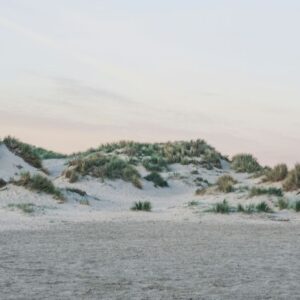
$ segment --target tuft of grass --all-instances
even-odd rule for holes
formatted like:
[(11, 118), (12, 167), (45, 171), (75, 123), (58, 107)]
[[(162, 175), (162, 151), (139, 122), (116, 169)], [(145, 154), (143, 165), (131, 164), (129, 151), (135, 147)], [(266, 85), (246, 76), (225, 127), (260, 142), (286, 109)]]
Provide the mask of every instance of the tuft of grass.
[(300, 212), (300, 200), (296, 200), (294, 206), (294, 208), (296, 212)]
[(257, 212), (264, 212), (268, 213), (272, 212), (272, 210), (269, 206), (265, 201), (263, 201), (259, 203), (255, 206)]
[(160, 174), (156, 172), (153, 172), (148, 175), (144, 177), (147, 181), (151, 181), (153, 182), (155, 187), (167, 187), (169, 186), (167, 181), (163, 179), (161, 175)]
[(234, 191), (234, 184), (237, 183), (235, 179), (229, 175), (224, 175), (220, 177), (219, 177), (216, 184), (217, 184), (217, 186), (218, 190), (225, 193), (229, 193)]
[(42, 163), (40, 157), (33, 151), (33, 147), (31, 145), (24, 143), (13, 137), (9, 136), (8, 136), (3, 139), (3, 142), (10, 151), (16, 155), (20, 157), (26, 162), (32, 166), (41, 169), (42, 167)]
[(227, 214), (230, 212), (230, 208), (228, 203), (224, 198), (223, 202), (219, 202), (215, 204), (214, 205), (211, 211), (216, 213)]
[(283, 184), (283, 189), (286, 191), (292, 191), (300, 189), (300, 164), (296, 164), (293, 170), (291, 170), (288, 174), (286, 179)]
[(189, 202), (188, 201), (188, 206), (196, 206), (200, 203), (197, 201), (193, 200)]
[(147, 201), (141, 202), (143, 201), (137, 201), (139, 202), (135, 202), (131, 208), (131, 210), (138, 211), (145, 211), (149, 212), (153, 209), (152, 208), (151, 202)]
[(283, 196), (283, 192), (282, 189), (278, 188), (271, 187), (269, 188), (262, 188), (254, 187), (250, 189), (249, 197), (252, 197), (264, 195), (274, 196), (281, 197)]
[(236, 154), (232, 159), (232, 168), (237, 172), (254, 173), (260, 171), (262, 168), (255, 157), (254, 157), (250, 154)]
[(21, 174), (20, 180), (16, 181), (15, 184), (22, 186), (23, 186), (28, 189), (53, 195), (53, 197), (62, 201), (64, 200), (64, 198), (60, 190), (56, 188), (52, 182), (47, 178), (41, 175), (37, 174), (31, 176), (29, 172)]
[(143, 163), (143, 165), (148, 171), (155, 172), (161, 172), (168, 169), (168, 165), (166, 160), (162, 157), (158, 156), (152, 156), (152, 157), (144, 159), (142, 163)]
[(6, 184), (6, 181), (1, 178), (0, 179), (0, 188), (1, 188), (5, 186), (6, 186), (7, 182)]
[(289, 204), (288, 200), (282, 197), (280, 198), (279, 198), (277, 202), (277, 206), (278, 206), (280, 210), (287, 209), (289, 205)]
[(284, 180), (287, 177), (288, 173), (288, 168), (286, 164), (278, 164), (273, 168), (267, 171), (264, 180), (267, 181), (276, 182)]
[(195, 195), (197, 196), (201, 196), (206, 194), (207, 190), (206, 188), (198, 188), (197, 190), (196, 188)]
[(79, 200), (79, 202), (80, 205), (85, 205), (89, 206), (90, 204), (88, 199), (83, 199)]
[(21, 203), (19, 204), (8, 204), (8, 208), (21, 210), (23, 213), (30, 214), (34, 212), (35, 204), (31, 203)]

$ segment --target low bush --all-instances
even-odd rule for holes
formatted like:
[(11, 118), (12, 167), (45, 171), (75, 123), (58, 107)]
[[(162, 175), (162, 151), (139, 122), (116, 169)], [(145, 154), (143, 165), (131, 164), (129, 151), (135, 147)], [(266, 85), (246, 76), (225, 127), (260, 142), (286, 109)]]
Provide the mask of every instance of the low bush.
[(216, 184), (217, 184), (217, 186), (218, 190), (225, 193), (229, 193), (234, 191), (234, 184), (236, 184), (237, 183), (235, 179), (229, 175), (224, 175), (220, 177), (219, 177)]
[(156, 172), (153, 172), (144, 177), (147, 181), (149, 181), (153, 182), (155, 187), (167, 187), (169, 186), (167, 181), (163, 179), (161, 175), (160, 174)]
[(300, 189), (300, 164), (296, 164), (293, 170), (291, 170), (288, 174), (286, 179), (283, 184), (283, 189), (286, 191), (292, 191)]
[(249, 197), (252, 197), (264, 195), (274, 196), (281, 197), (283, 196), (283, 192), (282, 189), (278, 188), (271, 187), (269, 188), (262, 188), (254, 187), (250, 189)]
[(161, 157), (153, 156), (152, 157), (144, 159), (142, 163), (145, 168), (149, 171), (156, 172), (162, 172), (163, 170), (167, 170), (168, 166), (167, 161)]
[(237, 154), (239, 155), (235, 155), (232, 159), (232, 164), (231, 164), (233, 169), (238, 172), (252, 173), (260, 171), (262, 168), (255, 157), (254, 157), (250, 154)]
[(300, 212), (300, 200), (296, 200), (294, 206), (294, 208), (296, 212)]
[(131, 210), (138, 211), (146, 211), (148, 212), (152, 210), (152, 207), (151, 202), (147, 201), (141, 202), (143, 201), (137, 201), (139, 202), (135, 202), (133, 206), (132, 205)]

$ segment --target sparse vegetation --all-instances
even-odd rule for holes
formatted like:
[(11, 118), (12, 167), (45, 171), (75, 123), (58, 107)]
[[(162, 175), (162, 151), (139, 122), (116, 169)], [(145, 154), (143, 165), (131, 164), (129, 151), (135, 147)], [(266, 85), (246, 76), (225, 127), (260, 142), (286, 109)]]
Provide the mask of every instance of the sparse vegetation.
[(239, 155), (235, 155), (232, 159), (232, 168), (237, 172), (254, 173), (260, 171), (262, 168), (255, 157), (254, 157), (250, 154), (237, 154)]
[(22, 211), (23, 213), (30, 214), (34, 212), (35, 204), (31, 203), (21, 203), (17, 204), (8, 204), (8, 206), (7, 207), (11, 209), (17, 209)]
[(265, 181), (277, 182), (280, 181), (284, 180), (287, 177), (288, 173), (288, 168), (286, 164), (278, 164), (273, 168), (267, 171), (265, 177)]
[(288, 174), (286, 179), (283, 184), (283, 189), (286, 191), (292, 191), (300, 189), (300, 164), (296, 164), (293, 170), (291, 170)]
[(148, 175), (144, 177), (147, 181), (151, 181), (153, 182), (155, 187), (167, 187), (169, 186), (167, 181), (163, 179), (161, 175), (160, 174), (156, 172), (153, 172)]
[(198, 188), (197, 190), (196, 188), (195, 194), (196, 196), (200, 196), (205, 195), (205, 194), (207, 191), (207, 189), (205, 188)]
[(283, 196), (283, 192), (282, 189), (278, 188), (276, 188), (272, 187), (268, 188), (252, 187), (249, 194), (250, 199), (252, 197), (264, 195), (274, 196), (281, 197)]
[(88, 195), (87, 194), (85, 191), (84, 191), (80, 189), (76, 188), (66, 188), (67, 191), (73, 193), (75, 193), (83, 197)]
[(200, 203), (197, 201), (193, 200), (189, 202), (188, 201), (188, 206), (196, 206)]
[(262, 212), (271, 213), (272, 211), (272, 210), (267, 203), (263, 201), (257, 204), (258, 205), (250, 204), (243, 206), (243, 205), (239, 203), (236, 211), (239, 212), (247, 214), (258, 213)]
[(88, 199), (80, 199), (79, 202), (80, 205), (85, 205), (89, 206), (90, 204)]
[(133, 206), (132, 205), (131, 210), (138, 211), (145, 211), (149, 212), (153, 209), (152, 208), (151, 202), (147, 201), (141, 202), (143, 201), (137, 201), (139, 202), (135, 202)]
[(56, 188), (50, 180), (44, 176), (37, 174), (33, 175), (33, 176), (28, 172), (26, 173), (21, 174), (21, 178), (17, 181), (14, 182), (16, 185), (23, 186), (28, 189), (53, 195), (56, 199), (63, 201), (65, 199), (64, 198), (60, 190)]
[(236, 184), (237, 183), (235, 179), (229, 175), (224, 175), (220, 177), (219, 177), (216, 184), (217, 184), (217, 186), (218, 190), (224, 193), (229, 193), (234, 191), (234, 184)]

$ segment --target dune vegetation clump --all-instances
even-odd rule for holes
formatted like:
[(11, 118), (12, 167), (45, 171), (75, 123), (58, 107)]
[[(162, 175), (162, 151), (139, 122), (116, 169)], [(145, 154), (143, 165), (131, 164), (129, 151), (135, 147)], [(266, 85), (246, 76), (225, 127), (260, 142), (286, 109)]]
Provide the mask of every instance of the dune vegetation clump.
[(18, 181), (14, 182), (16, 185), (23, 186), (28, 189), (52, 195), (57, 199), (63, 201), (64, 201), (64, 199), (63, 195), (59, 189), (55, 187), (53, 183), (49, 179), (44, 176), (37, 174), (33, 175), (33, 176), (28, 172), (26, 173), (21, 174), (21, 178)]
[(249, 195), (250, 199), (252, 197), (264, 195), (274, 196), (281, 197), (283, 196), (283, 192), (281, 188), (277, 188), (273, 187), (267, 188), (254, 187), (250, 189)]
[(286, 164), (278, 164), (273, 168), (266, 172), (265, 178), (264, 181), (267, 181), (276, 182), (284, 180), (287, 177), (288, 173), (288, 168)]
[(220, 177), (219, 177), (216, 184), (217, 184), (217, 186), (218, 190), (224, 193), (229, 193), (234, 191), (234, 184), (238, 183), (237, 182), (232, 176), (228, 175), (224, 175)]
[(145, 211), (149, 212), (153, 209), (152, 208), (151, 202), (147, 201), (137, 201), (139, 202), (135, 202), (131, 208), (131, 210), (136, 211)]
[(130, 182), (135, 186), (139, 188), (143, 188), (140, 181), (140, 175), (138, 171), (131, 165), (126, 161), (114, 156), (105, 155), (97, 153), (88, 156), (84, 158), (75, 159), (69, 162), (69, 165), (75, 174), (83, 176), (90, 176), (105, 179), (110, 179), (112, 180), (117, 179), (121, 179), (125, 181)]
[(283, 184), (283, 189), (286, 191), (292, 191), (300, 189), (300, 164), (296, 164), (294, 168), (288, 174)]
[(228, 203), (227, 200), (224, 199), (223, 202), (219, 202), (215, 204), (214, 205), (212, 209), (211, 210), (212, 212), (224, 214), (228, 214), (230, 212), (230, 208)]
[(80, 155), (86, 155), (99, 152), (110, 154), (123, 154), (129, 157), (130, 161), (138, 162), (144, 164), (147, 170), (160, 172), (167, 167), (168, 164), (178, 163), (183, 164), (200, 164), (210, 169), (214, 167), (221, 168), (221, 159), (226, 159), (211, 146), (207, 144), (204, 140), (198, 139), (198, 140), (186, 142), (184, 141), (161, 143), (140, 143), (129, 141), (123, 141), (116, 143), (112, 143), (99, 146), (97, 149), (91, 149)]
[(4, 138), (3, 142), (10, 151), (16, 155), (20, 157), (26, 162), (32, 166), (38, 168), (42, 168), (42, 163), (40, 157), (35, 153), (30, 145), (25, 143), (20, 142), (18, 139), (9, 136)]
[(258, 172), (262, 169), (262, 168), (255, 157), (254, 157), (250, 154), (236, 154), (232, 159), (232, 163), (231, 165), (233, 169), (237, 172), (253, 173)]
[(159, 173), (155, 172), (151, 172), (151, 173), (144, 177), (147, 181), (152, 181), (155, 187), (167, 187), (169, 186), (167, 181), (163, 179), (163, 178)]
[(35, 210), (35, 204), (31, 203), (20, 203), (16, 204), (12, 203), (13, 204), (8, 204), (8, 206), (7, 207), (13, 210), (16, 209), (20, 210), (21, 211), (26, 214), (30, 214), (34, 212)]

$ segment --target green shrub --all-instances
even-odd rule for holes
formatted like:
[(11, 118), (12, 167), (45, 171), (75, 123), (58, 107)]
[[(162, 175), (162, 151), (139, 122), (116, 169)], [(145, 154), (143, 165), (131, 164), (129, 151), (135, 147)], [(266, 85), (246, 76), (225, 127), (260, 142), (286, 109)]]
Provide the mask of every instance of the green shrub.
[(18, 139), (8, 136), (9, 137), (5, 137), (3, 141), (4, 143), (11, 152), (20, 157), (26, 162), (32, 166), (38, 168), (42, 168), (42, 163), (40, 157), (35, 153), (34, 152), (31, 145), (20, 142)]
[(255, 158), (250, 154), (237, 154), (239, 155), (235, 155), (232, 159), (232, 167), (235, 171), (239, 172), (252, 173), (260, 171), (262, 167), (259, 164), (256, 158)]
[(278, 188), (271, 187), (269, 188), (262, 188), (254, 187), (250, 189), (249, 197), (251, 197), (265, 195), (273, 196), (282, 197), (283, 195), (282, 189)]
[(286, 164), (279, 164), (272, 168), (271, 170), (267, 171), (265, 179), (268, 181), (275, 182), (281, 181), (285, 179), (287, 177), (288, 173), (288, 168)]
[(135, 202), (133, 206), (132, 205), (131, 210), (138, 211), (146, 211), (148, 212), (152, 210), (152, 207), (151, 202), (147, 201), (141, 202), (143, 201), (137, 201), (139, 202)]
[(223, 202), (216, 203), (213, 207), (212, 210), (212, 212), (224, 214), (228, 214), (230, 212), (230, 208), (227, 201), (224, 198)]
[(300, 189), (300, 164), (296, 164), (294, 169), (289, 172), (286, 179), (283, 184), (283, 189), (286, 191), (291, 191)]
[(263, 201), (261, 202), (256, 205), (256, 211), (259, 212), (264, 212), (268, 213), (272, 212), (272, 210), (269, 206), (265, 201)]
[(63, 202), (64, 198), (60, 190), (55, 187), (51, 181), (47, 178), (38, 174), (31, 176), (29, 172), (21, 174), (20, 180), (16, 181), (15, 184), (22, 186), (23, 186), (28, 189), (53, 195), (56, 199), (62, 200)]
[(151, 181), (153, 182), (155, 187), (167, 187), (169, 186), (167, 181), (164, 180), (160, 174), (156, 172), (153, 172), (144, 177), (147, 181)]
[(256, 209), (254, 204), (251, 204), (244, 206), (242, 204), (238, 204), (237, 209), (238, 212), (246, 213), (247, 214), (251, 214), (256, 212)]
[(229, 175), (224, 175), (220, 177), (219, 177), (216, 184), (219, 191), (226, 193), (230, 193), (230, 192), (234, 191), (234, 185), (236, 182), (236, 180), (232, 177)]

